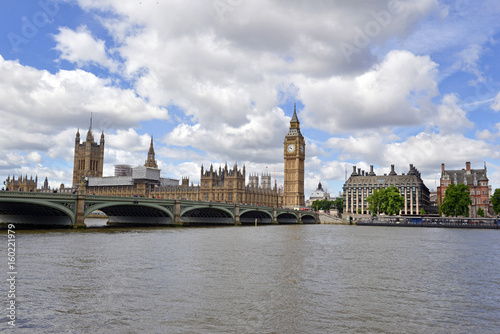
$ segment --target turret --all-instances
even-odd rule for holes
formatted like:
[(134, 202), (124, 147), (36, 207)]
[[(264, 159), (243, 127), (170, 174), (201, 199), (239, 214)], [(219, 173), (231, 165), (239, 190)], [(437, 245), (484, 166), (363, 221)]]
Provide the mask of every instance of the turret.
[(152, 135), (151, 140), (150, 147), (148, 153), (147, 159), (144, 166), (154, 168), (158, 168), (157, 162), (156, 162), (154, 149), (153, 142), (153, 137)]

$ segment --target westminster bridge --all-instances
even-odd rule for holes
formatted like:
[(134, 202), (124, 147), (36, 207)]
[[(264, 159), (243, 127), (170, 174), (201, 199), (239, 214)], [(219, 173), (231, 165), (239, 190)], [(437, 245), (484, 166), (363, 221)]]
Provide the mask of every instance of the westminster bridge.
[(51, 226), (72, 227), (85, 227), (84, 219), (97, 209), (103, 212), (109, 217), (108, 224), (115, 225), (148, 225), (181, 226), (204, 225), (230, 225), (261, 224), (298, 224), (305, 223), (312, 224), (318, 222), (317, 214), (312, 212), (278, 208), (229, 203), (191, 201), (183, 200), (134, 197), (121, 197), (69, 194), (52, 193), (0, 191), (0, 224), (11, 223), (27, 226), (47, 227)]

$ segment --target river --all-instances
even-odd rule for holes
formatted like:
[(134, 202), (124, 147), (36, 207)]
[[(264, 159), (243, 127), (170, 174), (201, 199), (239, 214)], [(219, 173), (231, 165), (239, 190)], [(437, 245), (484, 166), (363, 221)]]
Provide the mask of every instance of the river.
[[(16, 231), (17, 280), (16, 285), (16, 332), (23, 333), (356, 333), (500, 333), (500, 230), (486, 230), (322, 225), (272, 225), (235, 227), (103, 229), (35, 231)], [(0, 331), (10, 328), (4, 311)], [(1, 290), (6, 297), (5, 284)]]

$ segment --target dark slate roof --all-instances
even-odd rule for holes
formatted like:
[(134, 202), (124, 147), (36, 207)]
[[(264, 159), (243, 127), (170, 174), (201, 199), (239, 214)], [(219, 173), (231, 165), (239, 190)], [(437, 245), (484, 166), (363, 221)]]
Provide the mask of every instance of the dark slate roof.
[(422, 185), (427, 188), (423, 182), (420, 172), (410, 163), (410, 168), (407, 174), (403, 174), (399, 175), (395, 172), (393, 166), (391, 166), (391, 172), (387, 175), (377, 175), (372, 172), (363, 174), (363, 173), (356, 172), (354, 167), (350, 178), (346, 181), (345, 186), (361, 187), (368, 186), (380, 186), (384, 188), (391, 186), (389, 185), (408, 186), (415, 186)]
[(472, 169), (469, 171), (462, 169), (460, 170), (445, 170), (441, 178), (448, 179), (454, 183), (461, 184), (461, 183), (469, 185), (474, 185), (476, 179), (476, 185), (478, 181), (488, 181), (486, 169)]

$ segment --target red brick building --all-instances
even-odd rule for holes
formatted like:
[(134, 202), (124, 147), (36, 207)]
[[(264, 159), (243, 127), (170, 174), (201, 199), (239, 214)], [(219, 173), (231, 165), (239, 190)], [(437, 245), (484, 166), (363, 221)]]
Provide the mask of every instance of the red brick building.
[(470, 191), (470, 197), (472, 201), (470, 209), (470, 217), (477, 217), (477, 209), (482, 208), (487, 216), (490, 208), (489, 189), (486, 164), (483, 169), (471, 169), (471, 163), (466, 161), (466, 168), (459, 170), (445, 170), (445, 163), (442, 164), (442, 174), (440, 180), (440, 186), (437, 187), (437, 193), (438, 205), (442, 205), (447, 187), (452, 183), (456, 185), (463, 183), (468, 186)]

